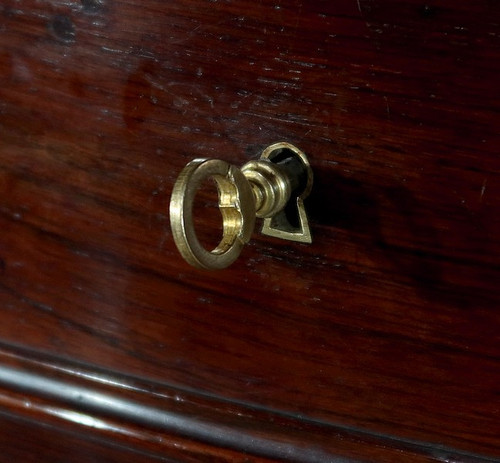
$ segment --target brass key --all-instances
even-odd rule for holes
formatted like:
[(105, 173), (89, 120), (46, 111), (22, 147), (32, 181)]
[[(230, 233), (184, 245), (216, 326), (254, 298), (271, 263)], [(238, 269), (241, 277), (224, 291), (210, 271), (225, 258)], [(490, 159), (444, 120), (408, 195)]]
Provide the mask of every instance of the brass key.
[[(188, 163), (181, 172), (174, 186), (170, 204), (170, 219), (174, 240), (181, 255), (193, 266), (206, 269), (221, 269), (229, 266), (237, 259), (244, 245), (249, 241), (254, 228), (256, 217), (265, 218), (261, 233), (288, 240), (308, 243), (312, 242), (308, 221), (303, 202), (310, 192), (313, 181), (312, 170), (305, 154), (293, 145), (281, 141), (265, 149), (258, 160), (248, 162), (240, 169), (224, 161), (215, 159), (196, 159)], [(223, 236), (218, 245), (211, 251), (205, 249), (200, 243), (196, 235), (193, 220), (193, 203), (197, 192), (202, 182), (209, 178), (214, 178), (218, 192), (218, 203), (223, 219)]]

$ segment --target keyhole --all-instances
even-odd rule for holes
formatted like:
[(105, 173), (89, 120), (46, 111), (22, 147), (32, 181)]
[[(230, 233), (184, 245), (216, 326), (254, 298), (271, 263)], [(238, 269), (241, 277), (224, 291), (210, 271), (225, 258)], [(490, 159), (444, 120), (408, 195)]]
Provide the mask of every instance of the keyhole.
[[(292, 189), (291, 198), (295, 198), (301, 195), (306, 188), (308, 179), (305, 167), (299, 156), (292, 150), (284, 147), (283, 147), (272, 151), (269, 155), (269, 158), (272, 162), (277, 164), (286, 171), (291, 182)], [(283, 211), (284, 216), (289, 225), (291, 225), (294, 229), (300, 227), (300, 219), (296, 203), (293, 200), (288, 202)]]

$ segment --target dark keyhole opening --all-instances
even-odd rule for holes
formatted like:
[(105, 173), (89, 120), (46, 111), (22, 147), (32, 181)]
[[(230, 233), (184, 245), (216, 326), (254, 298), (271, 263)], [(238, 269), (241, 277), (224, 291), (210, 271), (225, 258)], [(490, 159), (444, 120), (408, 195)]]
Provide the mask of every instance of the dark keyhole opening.
[(286, 171), (288, 176), (292, 181), (292, 191), (291, 196), (284, 210), (285, 217), (291, 226), (295, 228), (300, 228), (300, 221), (296, 202), (296, 198), (302, 194), (306, 188), (308, 178), (306, 168), (299, 155), (289, 148), (278, 148), (270, 153), (269, 158), (272, 162), (278, 164), (282, 169)]

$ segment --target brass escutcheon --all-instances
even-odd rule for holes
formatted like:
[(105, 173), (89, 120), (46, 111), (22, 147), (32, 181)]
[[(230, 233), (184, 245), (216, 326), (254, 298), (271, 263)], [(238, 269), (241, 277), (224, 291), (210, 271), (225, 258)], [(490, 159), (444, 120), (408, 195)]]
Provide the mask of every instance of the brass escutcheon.
[[(249, 241), (254, 228), (256, 217), (264, 218), (262, 233), (284, 239), (308, 243), (312, 242), (306, 213), (303, 202), (311, 190), (313, 180), (311, 167), (305, 154), (293, 145), (281, 141), (266, 148), (259, 159), (247, 163), (240, 169), (224, 161), (215, 159), (196, 159), (188, 163), (181, 172), (174, 186), (170, 204), (170, 219), (174, 240), (179, 251), (186, 261), (195, 267), (207, 269), (220, 269), (228, 267), (237, 259), (244, 245)], [(201, 245), (196, 235), (193, 219), (193, 205), (196, 194), (202, 182), (209, 178), (214, 178), (218, 192), (218, 203), (223, 221), (223, 232), (221, 242), (210, 252)]]

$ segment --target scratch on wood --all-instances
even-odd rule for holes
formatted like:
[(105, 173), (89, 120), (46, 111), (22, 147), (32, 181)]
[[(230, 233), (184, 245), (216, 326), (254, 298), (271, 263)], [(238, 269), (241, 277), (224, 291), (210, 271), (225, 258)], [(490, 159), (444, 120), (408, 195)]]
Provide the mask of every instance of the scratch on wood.
[(487, 184), (487, 179), (484, 179), (480, 192), (480, 202), (482, 202), (483, 198), (484, 195), (486, 190)]
[(390, 113), (390, 106), (389, 108), (388, 100), (387, 96), (384, 96), (384, 101), (385, 99), (386, 105), (387, 119), (390, 120), (391, 120)]
[(262, 118), (268, 120), (287, 123), (296, 124), (313, 127), (315, 125), (304, 120), (297, 118), (292, 115), (286, 114), (288, 115), (281, 115), (273, 116), (266, 114), (259, 113), (250, 111), (242, 111), (238, 114), (242, 115), (246, 115), (254, 117)]

